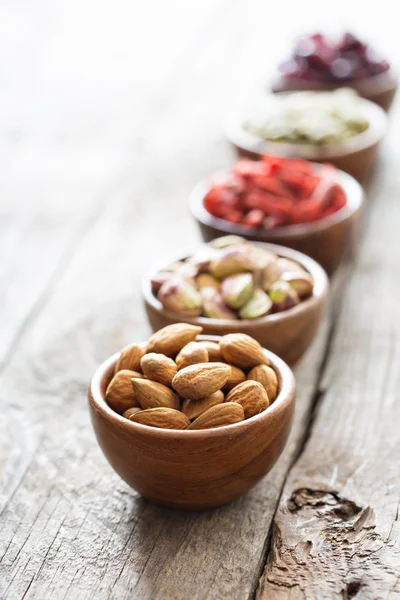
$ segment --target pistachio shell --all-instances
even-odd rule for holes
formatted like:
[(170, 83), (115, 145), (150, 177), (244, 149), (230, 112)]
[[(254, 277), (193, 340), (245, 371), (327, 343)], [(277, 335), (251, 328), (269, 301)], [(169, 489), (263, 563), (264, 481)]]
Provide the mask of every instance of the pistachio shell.
[(281, 302), (285, 300), (288, 296), (290, 292), (290, 286), (287, 282), (282, 280), (278, 280), (278, 281), (274, 283), (269, 291), (269, 295), (273, 303), (276, 304)]
[(161, 287), (158, 294), (158, 298), (166, 309), (186, 315), (191, 316), (197, 316), (201, 314), (202, 310), (202, 298), (195, 286), (180, 276), (174, 276), (174, 277), (165, 282)]
[(215, 259), (219, 256), (220, 251), (215, 248), (213, 248), (209, 245), (204, 244), (196, 253), (187, 260), (188, 263), (196, 267), (198, 273), (205, 273), (209, 271), (211, 261)]
[(230, 246), (224, 249), (220, 257), (212, 261), (210, 265), (210, 273), (219, 279), (223, 279), (228, 276), (253, 270), (256, 266), (252, 253), (252, 247), (245, 243), (244, 245)]
[(209, 318), (234, 320), (238, 318), (236, 312), (229, 307), (224, 301), (220, 293), (216, 290), (212, 288), (204, 288), (201, 290), (201, 294), (203, 301), (203, 312), (205, 316)]
[(268, 314), (272, 310), (273, 304), (272, 300), (264, 291), (260, 289), (256, 289), (253, 294), (249, 301), (241, 308), (239, 314), (242, 319), (255, 319), (263, 316)]
[(242, 307), (251, 297), (253, 290), (253, 278), (251, 273), (240, 273), (242, 274), (233, 275), (224, 279), (221, 285), (221, 294), (223, 299), (231, 308), (238, 309)]
[(209, 287), (218, 290), (220, 289), (220, 281), (208, 273), (202, 273), (197, 276), (196, 281), (197, 288), (200, 290)]
[(173, 276), (173, 272), (167, 272), (162, 271), (162, 272), (157, 273), (153, 276), (152, 276), (150, 280), (152, 293), (155, 295), (157, 295), (162, 285), (167, 281)]
[(269, 295), (273, 303), (273, 312), (280, 312), (286, 310), (293, 307), (300, 303), (300, 299), (296, 291), (285, 281), (279, 280), (272, 286), (269, 292)]
[(208, 244), (214, 248), (225, 248), (229, 246), (242, 244), (246, 244), (248, 243), (246, 239), (242, 237), (234, 235), (226, 235), (228, 236), (223, 236), (215, 239)]
[(280, 256), (277, 260), (277, 264), (279, 268), (281, 273), (284, 273), (285, 271), (298, 272), (298, 271), (305, 272), (305, 269), (297, 262), (291, 259), (285, 258)]
[(300, 298), (305, 298), (309, 297), (312, 293), (314, 284), (313, 279), (308, 273), (296, 272), (286, 272), (282, 274), (282, 280), (288, 282), (291, 287), (296, 291)]

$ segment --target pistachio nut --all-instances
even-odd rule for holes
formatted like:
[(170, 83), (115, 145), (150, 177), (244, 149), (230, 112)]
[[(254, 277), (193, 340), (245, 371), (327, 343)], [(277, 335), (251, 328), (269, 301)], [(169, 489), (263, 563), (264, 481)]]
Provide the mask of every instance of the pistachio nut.
[(179, 276), (174, 276), (162, 285), (158, 293), (158, 298), (166, 309), (169, 310), (191, 316), (198, 316), (201, 314), (203, 305), (201, 295), (192, 283)]
[(155, 274), (150, 280), (152, 293), (155, 295), (157, 295), (162, 285), (167, 281), (173, 276), (173, 272), (166, 272), (162, 271)]
[(200, 273), (196, 278), (196, 284), (198, 289), (201, 290), (201, 289), (209, 287), (218, 290), (220, 289), (220, 281), (208, 273)]
[(205, 273), (209, 271), (211, 261), (219, 257), (220, 252), (218, 249), (214, 248), (209, 245), (204, 244), (194, 255), (187, 259), (187, 263), (195, 267), (198, 273)]
[(262, 287), (265, 291), (269, 291), (271, 287), (275, 282), (279, 280), (280, 276), (280, 270), (276, 260), (272, 260), (266, 265), (262, 271)]
[(246, 244), (243, 245), (226, 247), (220, 257), (212, 261), (210, 265), (210, 271), (212, 275), (219, 279), (222, 279), (231, 275), (244, 272), (251, 271), (256, 267), (255, 262), (251, 251), (251, 247)]
[(224, 319), (234, 320), (237, 319), (237, 315), (235, 311), (230, 308), (224, 301), (220, 293), (216, 290), (212, 288), (203, 288), (201, 291), (201, 296), (203, 300), (203, 311), (205, 316), (209, 318)]
[(305, 272), (305, 269), (297, 262), (288, 258), (280, 257), (277, 259), (277, 263), (281, 273), (283, 273), (287, 271), (298, 272)]
[(248, 243), (246, 239), (242, 237), (234, 235), (226, 235), (228, 236), (223, 236), (215, 239), (211, 241), (209, 245), (214, 248), (220, 249), (225, 248), (229, 246), (235, 245), (246, 244)]
[(284, 281), (288, 282), (291, 287), (295, 290), (300, 298), (304, 299), (312, 295), (313, 289), (313, 279), (307, 272), (284, 272), (281, 277)]
[(251, 297), (253, 290), (253, 277), (251, 273), (242, 273), (234, 275), (225, 278), (222, 282), (221, 287), (221, 295), (226, 304), (232, 308), (237, 309), (241, 308)]
[(288, 282), (281, 280), (275, 282), (269, 291), (269, 295), (273, 303), (273, 312), (280, 312), (288, 309), (300, 303), (300, 299), (296, 291), (290, 286)]
[(263, 316), (268, 314), (272, 310), (273, 304), (271, 299), (266, 292), (258, 288), (254, 290), (253, 294), (247, 303), (240, 310), (239, 314), (242, 319), (255, 319)]

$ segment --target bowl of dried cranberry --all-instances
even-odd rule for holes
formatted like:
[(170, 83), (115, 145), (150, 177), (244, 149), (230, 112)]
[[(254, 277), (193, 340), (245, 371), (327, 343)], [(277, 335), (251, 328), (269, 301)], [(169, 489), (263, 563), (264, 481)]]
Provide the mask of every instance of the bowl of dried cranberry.
[(203, 239), (207, 241), (229, 234), (239, 235), (249, 240), (275, 243), (295, 249), (313, 258), (331, 275), (346, 257), (350, 255), (356, 243), (364, 202), (364, 192), (359, 183), (349, 175), (331, 166), (313, 163), (306, 161), (266, 156), (260, 161), (240, 159), (229, 172), (214, 176), (209, 182), (202, 182), (195, 187), (190, 198), (191, 211), (199, 226)]
[(302, 37), (295, 42), (291, 56), (279, 65), (279, 73), (272, 83), (271, 88), (274, 93), (307, 90), (331, 90), (343, 87), (351, 87), (361, 96), (377, 104), (386, 111), (391, 107), (396, 93), (398, 84), (397, 77), (389, 63), (374, 50), (369, 43), (362, 41), (349, 32), (335, 39), (319, 33)]

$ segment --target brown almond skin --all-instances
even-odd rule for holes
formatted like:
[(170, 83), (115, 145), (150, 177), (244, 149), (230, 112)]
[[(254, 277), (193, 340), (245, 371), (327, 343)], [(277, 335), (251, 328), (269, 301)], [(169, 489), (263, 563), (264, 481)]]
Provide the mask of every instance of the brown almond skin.
[(172, 359), (162, 354), (156, 353), (148, 353), (143, 356), (141, 360), (141, 368), (146, 378), (150, 380), (155, 381), (169, 387), (171, 384), (173, 378), (177, 372), (177, 366)]
[(190, 342), (195, 340), (196, 336), (202, 332), (203, 328), (199, 326), (196, 326), (184, 323), (175, 323), (167, 326), (154, 333), (150, 338), (147, 344), (146, 351), (147, 353), (151, 352), (160, 353), (170, 357), (175, 357), (184, 346)]
[(233, 388), (226, 397), (226, 402), (235, 402), (239, 404), (243, 407), (244, 413), (246, 419), (250, 418), (264, 411), (269, 405), (269, 401), (267, 393), (262, 385), (256, 381), (246, 381)]
[(271, 404), (275, 400), (277, 395), (278, 381), (277, 376), (274, 370), (270, 367), (266, 365), (258, 365), (252, 369), (248, 374), (247, 379), (257, 381), (262, 384), (266, 391)]
[(146, 409), (162, 407), (178, 410), (180, 409), (180, 404), (178, 396), (169, 388), (160, 383), (145, 379), (137, 379), (132, 381), (133, 388), (138, 402), (142, 409)]
[(130, 417), (131, 421), (145, 425), (160, 428), (180, 430), (183, 430), (188, 428), (190, 424), (190, 420), (180, 411), (164, 407), (158, 407), (140, 411)]
[(208, 362), (209, 360), (208, 353), (207, 349), (203, 347), (197, 342), (193, 341), (183, 347), (181, 351), (178, 354), (175, 360), (177, 367), (179, 370), (193, 364)]
[(190, 430), (194, 430), (216, 428), (229, 425), (240, 422), (244, 420), (244, 412), (241, 405), (233, 402), (228, 402), (216, 405), (210, 408), (193, 421), (188, 428)]
[(195, 419), (201, 414), (213, 406), (215, 406), (224, 402), (224, 396), (223, 392), (219, 390), (207, 397), (199, 400), (191, 400), (187, 399), (183, 401), (181, 408), (182, 412), (191, 420)]
[(134, 371), (140, 371), (140, 363), (141, 359), (144, 354), (144, 349), (136, 344), (131, 344), (122, 349), (120, 356), (116, 363), (115, 368), (115, 373), (126, 369)]
[(261, 345), (257, 341), (246, 334), (240, 333), (234, 333), (223, 336), (219, 342), (223, 358), (229, 363), (243, 369), (249, 369), (260, 364), (264, 364), (269, 363), (263, 352)]
[(217, 342), (205, 341), (199, 341), (198, 344), (206, 349), (208, 353), (208, 360), (211, 362), (219, 362), (223, 361), (223, 360), (219, 344)]
[(226, 384), (231, 374), (230, 366), (224, 363), (213, 362), (191, 365), (179, 371), (172, 381), (172, 386), (178, 393), (183, 398), (194, 400), (199, 400), (208, 396), (220, 389)]
[(232, 389), (237, 385), (242, 382), (246, 381), (246, 374), (242, 370), (237, 367), (233, 365), (229, 365), (231, 368), (231, 374), (227, 382), (224, 387), (224, 390), (228, 391)]
[(127, 419), (131, 419), (129, 418), (138, 412), (142, 410), (141, 409), (140, 407), (132, 407), (125, 411), (122, 416), (126, 418)]
[(108, 404), (113, 410), (119, 414), (123, 414), (126, 410), (135, 406), (139, 406), (132, 383), (132, 378), (138, 375), (133, 371), (124, 369), (115, 374), (108, 386), (106, 392), (105, 397)]

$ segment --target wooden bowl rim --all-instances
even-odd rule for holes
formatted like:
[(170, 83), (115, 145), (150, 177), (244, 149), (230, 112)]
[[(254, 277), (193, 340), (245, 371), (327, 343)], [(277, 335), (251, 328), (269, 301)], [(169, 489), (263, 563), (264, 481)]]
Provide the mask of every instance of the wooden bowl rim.
[[(349, 80), (340, 84), (340, 82), (317, 82), (310, 80), (304, 80), (293, 78), (287, 78), (281, 74), (277, 74), (265, 87), (266, 92), (282, 93), (300, 91), (329, 91), (348, 87), (357, 91), (362, 94), (368, 94), (368, 99), (388, 91), (396, 90), (398, 83), (398, 75), (396, 70), (390, 65), (388, 69), (384, 72), (357, 79)], [(286, 81), (292, 81), (296, 87), (286, 89), (281, 87)], [(302, 81), (304, 82), (304, 87), (300, 86)]]
[(186, 253), (163, 263), (160, 267), (152, 270), (142, 281), (142, 292), (145, 300), (158, 314), (163, 315), (168, 319), (177, 322), (184, 321), (191, 324), (224, 329), (230, 332), (237, 332), (238, 324), (243, 328), (243, 332), (250, 330), (255, 327), (261, 327), (268, 323), (278, 322), (295, 317), (311, 309), (327, 296), (329, 287), (328, 277), (324, 269), (312, 258), (296, 250), (272, 243), (259, 241), (252, 241), (251, 243), (267, 249), (281, 257), (291, 259), (300, 263), (313, 278), (314, 282), (313, 293), (310, 297), (291, 308), (281, 312), (271, 314), (255, 319), (242, 319), (238, 320), (220, 319), (184, 315), (164, 309), (161, 302), (152, 293), (150, 282), (153, 274), (159, 272), (163, 266), (181, 260), (194, 254), (195, 250)]
[[(337, 181), (345, 191), (347, 201), (345, 206), (333, 214), (313, 222), (279, 227), (269, 230), (258, 228), (251, 228), (216, 217), (207, 211), (204, 205), (204, 198), (210, 187), (210, 182), (202, 181), (195, 186), (190, 195), (189, 200), (190, 209), (193, 216), (201, 223), (227, 233), (243, 236), (254, 235), (266, 240), (278, 239), (283, 237), (290, 238), (305, 237), (314, 233), (324, 231), (337, 224), (343, 222), (351, 217), (360, 210), (365, 200), (365, 193), (361, 185), (355, 178), (341, 170), (337, 170), (336, 177)], [(317, 171), (324, 167), (317, 163), (312, 163)], [(226, 174), (226, 170), (220, 174)]]
[[(329, 160), (347, 156), (374, 146), (383, 138), (387, 128), (387, 115), (381, 107), (369, 100), (360, 97), (360, 114), (368, 120), (369, 126), (367, 130), (342, 142), (321, 147), (310, 144), (300, 144), (281, 142), (266, 141), (246, 131), (243, 127), (246, 117), (243, 110), (232, 111), (228, 116), (225, 127), (225, 133), (228, 140), (235, 146), (249, 152), (261, 155), (268, 154), (287, 157), (292, 156), (309, 160)], [(280, 95), (293, 93), (283, 91)]]
[[(263, 348), (263, 352), (270, 361), (278, 377), (279, 392), (273, 403), (263, 412), (241, 422), (212, 429), (198, 430), (174, 430), (158, 428), (133, 422), (121, 416), (109, 407), (101, 390), (101, 385), (105, 378), (112, 375), (115, 364), (120, 356), (119, 352), (106, 359), (96, 370), (90, 382), (88, 398), (91, 406), (95, 412), (100, 413), (105, 420), (117, 426), (129, 434), (142, 433), (157, 439), (164, 438), (168, 439), (175, 438), (183, 438), (204, 441), (211, 438), (216, 439), (230, 435), (241, 430), (250, 428), (256, 423), (263, 421), (267, 422), (273, 414), (284, 408), (287, 408), (295, 402), (295, 380), (293, 372), (287, 364), (275, 354)], [(218, 342), (221, 336), (203, 334), (196, 337), (200, 341), (204, 340)], [(143, 342), (143, 346), (147, 343)]]

